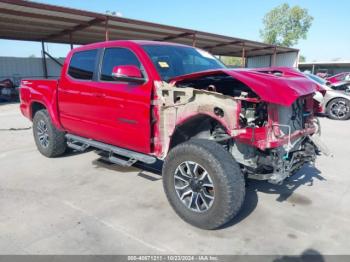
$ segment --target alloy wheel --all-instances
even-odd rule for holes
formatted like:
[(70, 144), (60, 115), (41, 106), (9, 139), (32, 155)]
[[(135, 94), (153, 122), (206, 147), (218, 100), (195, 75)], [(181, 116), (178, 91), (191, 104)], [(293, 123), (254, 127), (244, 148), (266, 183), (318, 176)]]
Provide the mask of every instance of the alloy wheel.
[(204, 212), (210, 209), (214, 201), (214, 185), (210, 176), (206, 169), (197, 163), (192, 161), (185, 161), (178, 166), (175, 171), (174, 178), (174, 183), (176, 192), (181, 201), (186, 207), (192, 211), (199, 212)]
[(49, 144), (49, 141), (48, 128), (44, 120), (40, 120), (37, 125), (37, 134), (39, 141), (40, 145), (45, 148), (47, 148)]
[(340, 100), (335, 102), (331, 105), (330, 112), (330, 114), (334, 117), (338, 119), (342, 119), (342, 118), (346, 117), (349, 111), (349, 107), (346, 103), (345, 101)]

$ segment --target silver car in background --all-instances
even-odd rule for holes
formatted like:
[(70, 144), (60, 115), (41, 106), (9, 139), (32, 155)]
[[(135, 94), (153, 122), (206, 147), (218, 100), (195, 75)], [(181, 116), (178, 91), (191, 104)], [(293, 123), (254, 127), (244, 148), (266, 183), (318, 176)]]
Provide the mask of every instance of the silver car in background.
[(343, 82), (337, 83), (333, 85), (324, 79), (317, 76), (309, 73), (304, 73), (307, 77), (323, 87), (326, 91), (323, 99), (314, 98), (320, 102), (322, 109), (322, 113), (325, 113), (329, 118), (337, 120), (346, 120), (350, 118), (350, 82)]

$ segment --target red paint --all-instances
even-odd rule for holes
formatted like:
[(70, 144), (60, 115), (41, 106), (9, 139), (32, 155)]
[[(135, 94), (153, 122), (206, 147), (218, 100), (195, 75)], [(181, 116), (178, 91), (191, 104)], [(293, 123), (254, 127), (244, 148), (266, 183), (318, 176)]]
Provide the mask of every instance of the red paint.
[(21, 83), (21, 87), (20, 91), (21, 99), (20, 109), (25, 116), (31, 119), (33, 118), (32, 111), (32, 106), (35, 102), (41, 104), (46, 107), (51, 117), (52, 123), (59, 129), (63, 129), (60, 122), (58, 110), (57, 95), (57, 90), (58, 80), (22, 80)]
[(326, 80), (333, 84), (334, 83), (340, 82), (345, 80), (345, 79), (349, 74), (350, 76), (350, 72), (343, 72), (338, 74), (337, 74), (333, 76), (326, 78)]
[[(278, 116), (278, 105), (274, 104), (269, 104), (268, 109), (268, 121), (267, 125), (263, 127), (253, 128), (246, 128), (241, 130), (235, 139), (243, 143), (251, 145), (260, 149), (260, 150), (264, 150), (268, 148), (275, 148), (284, 145), (288, 143), (288, 137), (286, 136), (280, 137), (281, 133), (278, 125), (279, 121)], [(310, 135), (316, 132), (316, 127), (312, 126), (305, 128), (301, 130), (298, 130), (291, 134), (291, 141), (292, 141), (302, 136)], [(303, 98), (305, 101), (305, 111), (313, 112), (313, 109), (314, 105), (313, 101), (312, 96), (308, 96)], [(306, 121), (307, 125), (311, 121), (313, 117), (313, 113)]]
[[(141, 47), (142, 44), (148, 44), (153, 43), (148, 41), (110, 41), (83, 46), (72, 50), (68, 55), (63, 66), (60, 80), (23, 80), (21, 84), (21, 112), (27, 117), (32, 119), (32, 103), (40, 103), (47, 109), (55, 126), (70, 133), (148, 154), (152, 154), (160, 157), (167, 146), (162, 143), (159, 126), (160, 106), (151, 102), (159, 100), (155, 91), (161, 78), (151, 60)], [(272, 137), (269, 131), (273, 123), (277, 122), (276, 113), (276, 105), (290, 106), (298, 97), (312, 94), (316, 90), (317, 86), (295, 70), (286, 68), (267, 68), (251, 70), (232, 70), (226, 69), (201, 72), (175, 78), (172, 83), (185, 79), (220, 73), (225, 73), (241, 81), (253, 90), (260, 98), (250, 100), (257, 103), (263, 101), (269, 102), (269, 122), (268, 126), (252, 130), (251, 128), (241, 129), (238, 122), (241, 104), (239, 99), (237, 111), (232, 113), (232, 117), (236, 116), (237, 122), (230, 126), (222, 119), (211, 112), (206, 113), (221, 123), (234, 138), (248, 144), (264, 149), (278, 146), (286, 143), (286, 139)], [(138, 58), (145, 70), (147, 76), (144, 83), (93, 81), (84, 81), (74, 79), (67, 74), (68, 67), (73, 54), (76, 52), (94, 49), (101, 49), (110, 47), (121, 47), (130, 49)], [(115, 67), (113, 72), (123, 75), (140, 78), (139, 69), (129, 65)], [(177, 125), (181, 124), (197, 114), (193, 112), (179, 117)], [(292, 135), (296, 137), (314, 131), (306, 129)], [(280, 71), (282, 76), (272, 75), (276, 71)], [(173, 45), (169, 43), (156, 43), (166, 45)]]
[(133, 65), (126, 65), (124, 66), (118, 66), (114, 67), (112, 71), (112, 75), (116, 77), (116, 78), (121, 77), (129, 77), (138, 78), (142, 78), (142, 74), (138, 67), (137, 67)]
[[(182, 76), (172, 79), (172, 83), (176, 85), (176, 82), (188, 79), (192, 79), (207, 75), (214, 75), (220, 73), (225, 73), (242, 82), (249, 87), (260, 97), (262, 101), (278, 104), (285, 106), (290, 106), (298, 97), (314, 93), (318, 88), (317, 84), (307, 78), (301, 73), (293, 69), (289, 68), (276, 67), (267, 69), (266, 68), (252, 69), (241, 69), (231, 70), (227, 69), (213, 70), (191, 74)], [(282, 76), (278, 76), (268, 73), (268, 72), (278, 71), (282, 73)]]

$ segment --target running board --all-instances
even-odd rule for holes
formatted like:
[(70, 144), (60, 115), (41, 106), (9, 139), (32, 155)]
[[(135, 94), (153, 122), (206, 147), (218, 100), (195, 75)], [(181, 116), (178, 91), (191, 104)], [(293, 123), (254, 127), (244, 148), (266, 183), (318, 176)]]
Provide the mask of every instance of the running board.
[(131, 166), (137, 162), (137, 160), (135, 159), (129, 158), (131, 159), (126, 160), (116, 157), (112, 155), (108, 156), (110, 157), (103, 157), (104, 160), (120, 166), (126, 167), (130, 167)]
[[(118, 164), (122, 164), (120, 165), (126, 164), (126, 166), (130, 164), (131, 165), (137, 161), (143, 162), (148, 164), (152, 164), (156, 162), (156, 158), (152, 156), (140, 153), (122, 148), (107, 144), (93, 140), (70, 134), (66, 134), (67, 142), (68, 146), (79, 151), (85, 151), (88, 147), (92, 147), (111, 153), (125, 157), (130, 160), (123, 160), (113, 156), (110, 156), (108, 159), (112, 162)], [(80, 143), (82, 145), (77, 145), (76, 143)]]

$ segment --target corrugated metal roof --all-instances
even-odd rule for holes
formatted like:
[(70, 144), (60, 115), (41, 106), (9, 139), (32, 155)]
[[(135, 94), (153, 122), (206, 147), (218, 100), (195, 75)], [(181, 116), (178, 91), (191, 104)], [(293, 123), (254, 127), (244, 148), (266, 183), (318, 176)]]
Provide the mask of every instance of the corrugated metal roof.
[(220, 55), (241, 56), (244, 48), (246, 57), (268, 55), (281, 53), (294, 52), (299, 51), (296, 49), (271, 45), (264, 43), (199, 31), (124, 18), (81, 10), (21, 0), (0, 0), (0, 38), (5, 39), (51, 42), (60, 43), (86, 44), (106, 40), (106, 34), (110, 40), (131, 40), (135, 39), (146, 40), (168, 41), (195, 46), (207, 50), (216, 55)]

